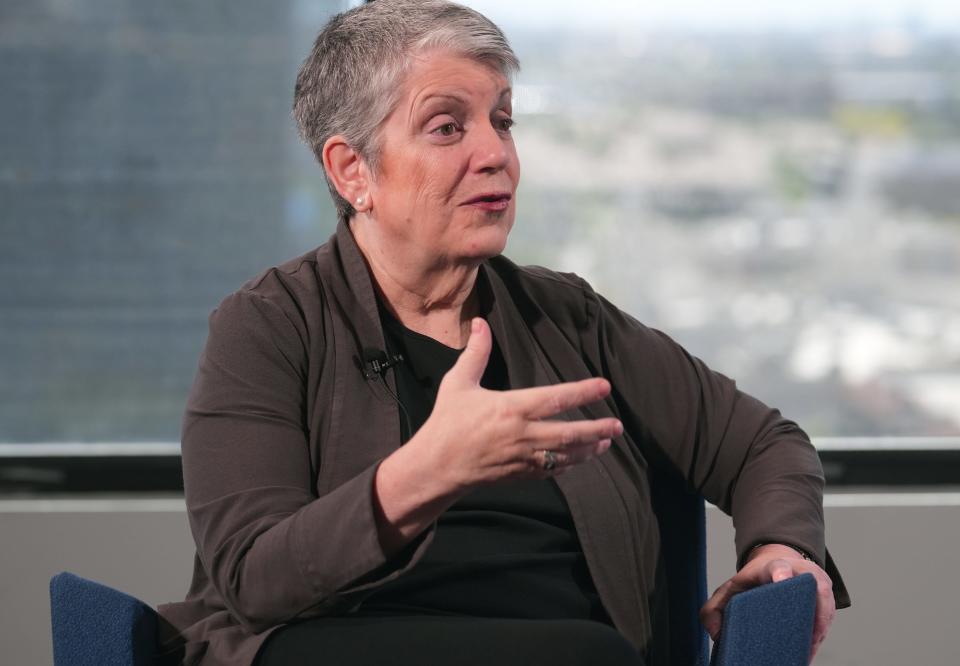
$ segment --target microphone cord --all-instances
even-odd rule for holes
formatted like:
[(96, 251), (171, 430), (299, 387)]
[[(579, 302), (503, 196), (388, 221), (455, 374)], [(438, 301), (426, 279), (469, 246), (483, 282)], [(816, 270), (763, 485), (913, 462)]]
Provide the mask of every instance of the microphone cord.
[(394, 400), (401, 410), (403, 418), (401, 419), (402, 431), (402, 440), (404, 444), (412, 437), (411, 428), (411, 420), (408, 412), (397, 394), (390, 388), (385, 376), (385, 374), (378, 374), (379, 378), (384, 389), (389, 396)]

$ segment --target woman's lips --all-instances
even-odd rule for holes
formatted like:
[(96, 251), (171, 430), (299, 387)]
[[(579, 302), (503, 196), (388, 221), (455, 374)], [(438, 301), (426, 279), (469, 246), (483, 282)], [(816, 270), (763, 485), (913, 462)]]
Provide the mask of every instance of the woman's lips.
[(504, 211), (509, 205), (512, 195), (507, 192), (497, 192), (495, 193), (487, 193), (479, 195), (468, 200), (463, 204), (489, 211)]

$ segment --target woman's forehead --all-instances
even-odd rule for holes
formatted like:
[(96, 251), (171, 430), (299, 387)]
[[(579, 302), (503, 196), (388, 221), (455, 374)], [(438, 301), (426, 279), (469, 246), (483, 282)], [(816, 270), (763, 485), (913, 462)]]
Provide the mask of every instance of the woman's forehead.
[(434, 97), (444, 97), (465, 103), (479, 99), (490, 99), (496, 101), (508, 101), (511, 93), (510, 81), (501, 72), (485, 63), (460, 55), (448, 52), (432, 52), (414, 56), (411, 66), (402, 84), (402, 98), (408, 100), (410, 109), (414, 110)]

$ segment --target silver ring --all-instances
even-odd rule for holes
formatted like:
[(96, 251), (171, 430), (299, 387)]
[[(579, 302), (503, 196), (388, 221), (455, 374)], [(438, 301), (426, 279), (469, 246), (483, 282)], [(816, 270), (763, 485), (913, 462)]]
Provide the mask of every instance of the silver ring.
[(558, 460), (556, 455), (553, 451), (549, 450), (544, 450), (543, 455), (544, 453), (543, 469), (548, 472), (553, 470), (557, 465)]

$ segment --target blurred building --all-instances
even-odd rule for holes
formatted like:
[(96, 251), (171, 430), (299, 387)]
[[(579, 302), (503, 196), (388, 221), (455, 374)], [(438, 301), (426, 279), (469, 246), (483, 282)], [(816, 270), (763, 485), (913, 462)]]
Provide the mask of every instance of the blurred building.
[(297, 228), (292, 191), (290, 102), (296, 68), (306, 51), (298, 32), (320, 26), (295, 26), (293, 3), (213, 2), (190, 7), (188, 21), (181, 6), (127, 1), (107, 3), (24, 2), (4, 7), (0, 43), (0, 77), (4, 90), (0, 113), (0, 279), (6, 287), (0, 294), (0, 440), (178, 439), (180, 412), (206, 330), (206, 316), (220, 299), (265, 266), (320, 243), (326, 230)]

